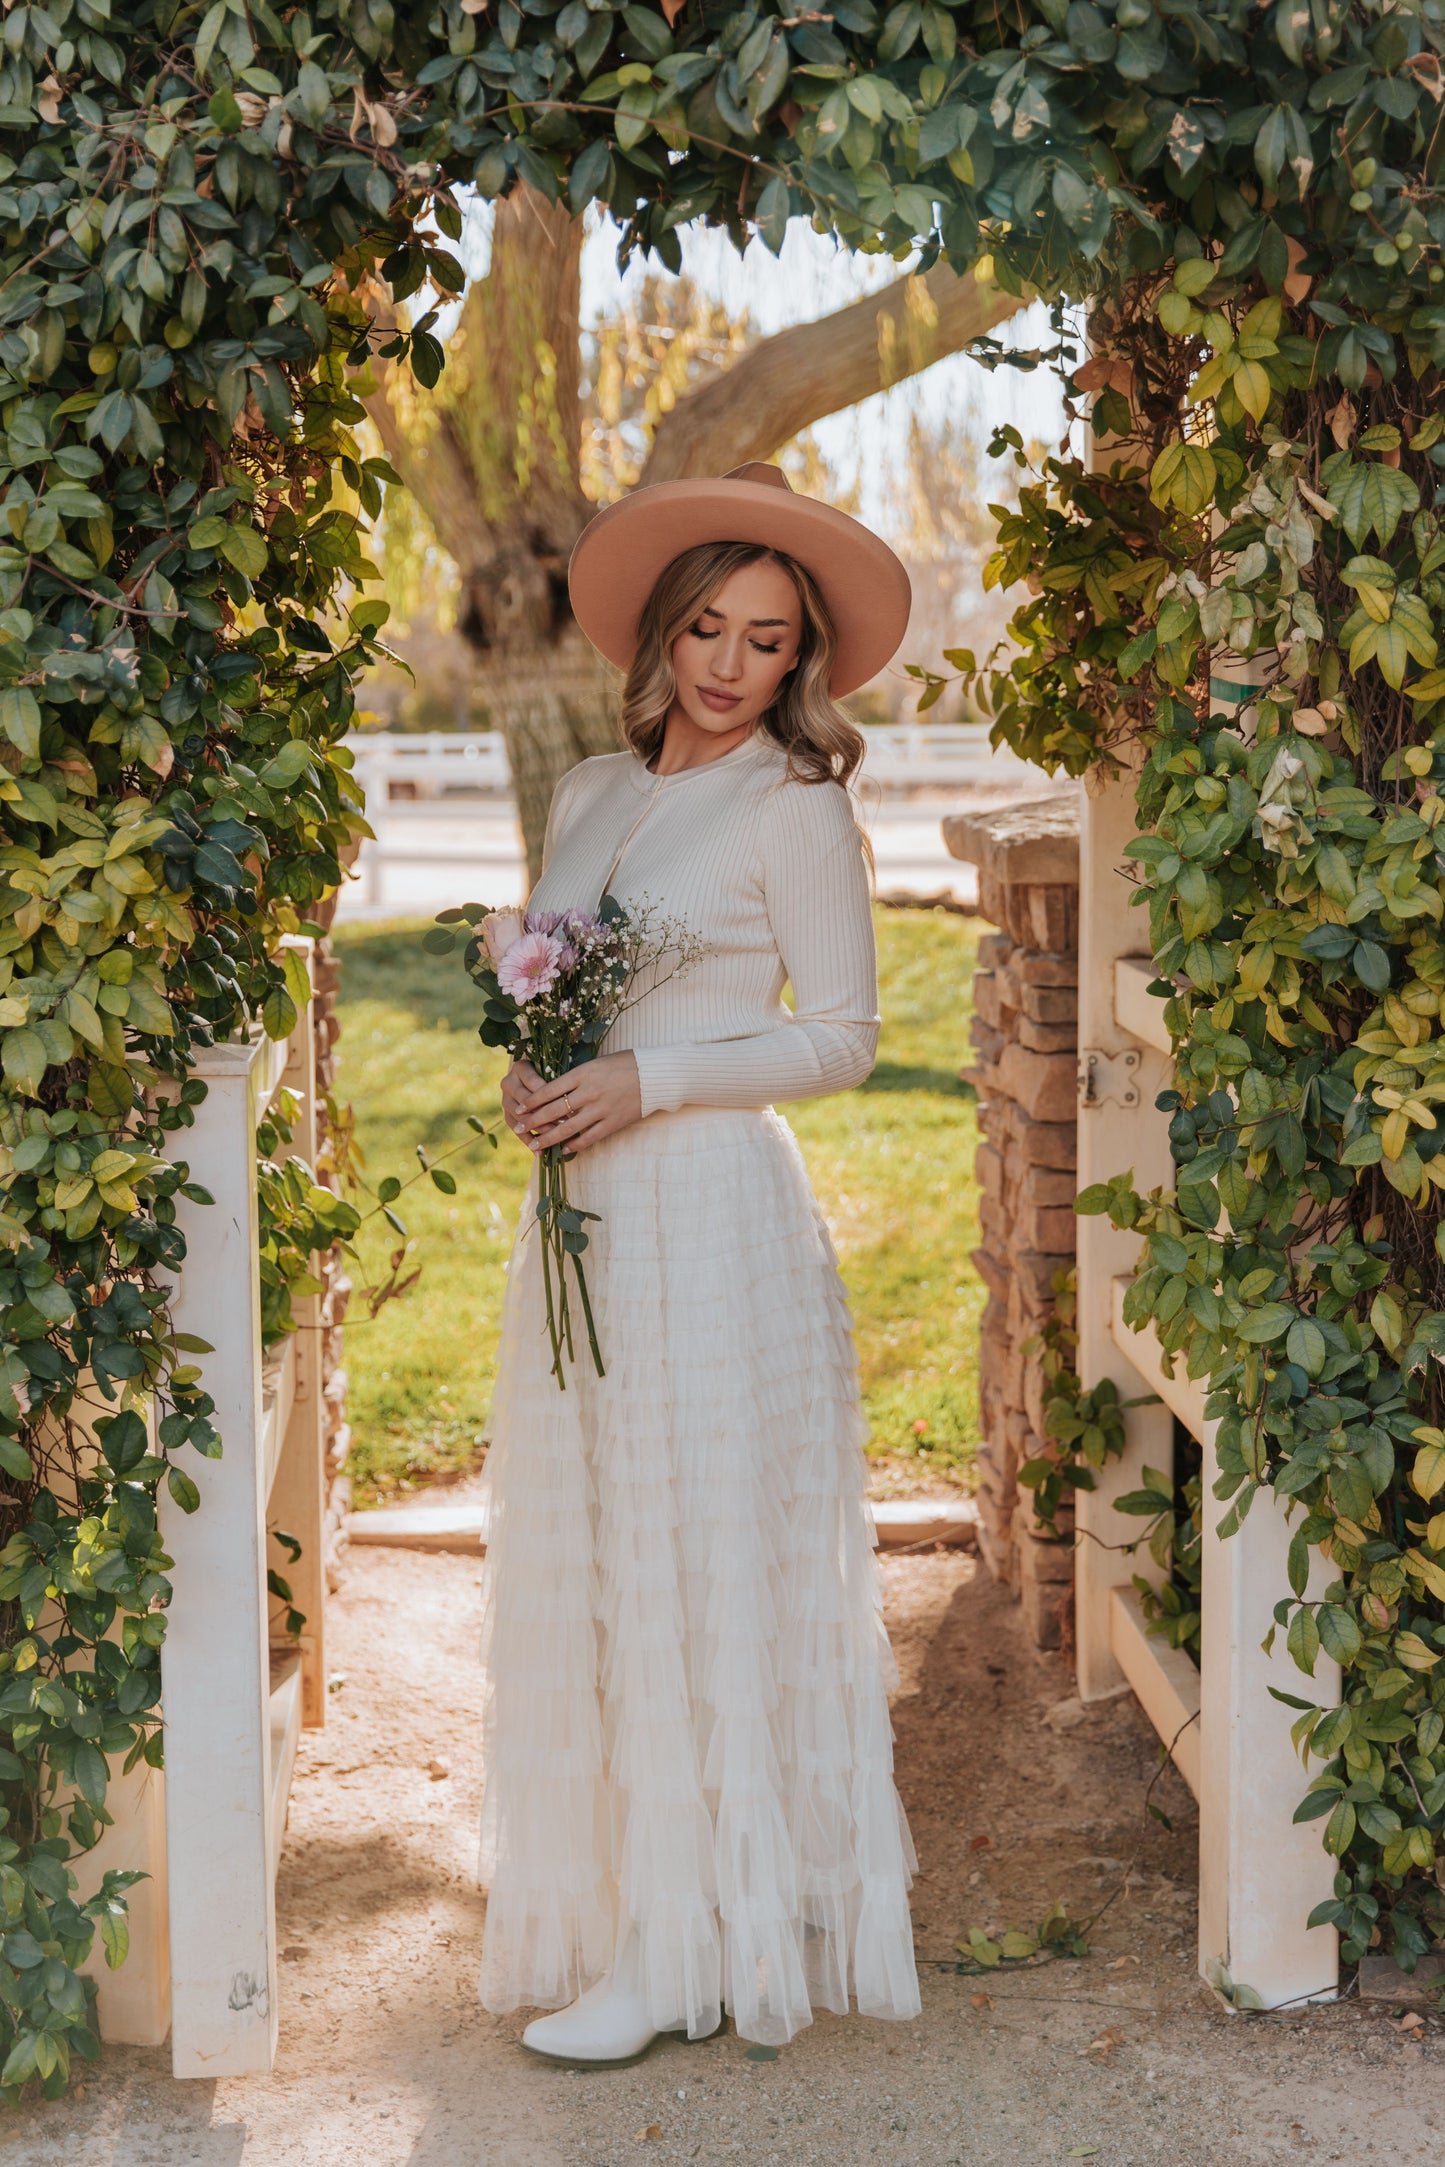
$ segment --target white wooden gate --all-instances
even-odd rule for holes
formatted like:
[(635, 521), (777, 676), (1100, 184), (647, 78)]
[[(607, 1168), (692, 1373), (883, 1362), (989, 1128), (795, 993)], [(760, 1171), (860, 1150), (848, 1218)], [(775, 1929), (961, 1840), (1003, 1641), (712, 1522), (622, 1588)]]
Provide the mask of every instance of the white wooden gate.
[[(1288, 1591), (1286, 1516), (1267, 1489), (1259, 1493), (1239, 1532), (1223, 1540), (1212, 1532), (1225, 1509), (1211, 1495), (1217, 1463), (1201, 1385), (1186, 1380), (1181, 1359), (1168, 1378), (1153, 1331), (1135, 1333), (1122, 1320), (1122, 1296), (1138, 1252), (1138, 1238), (1092, 1216), (1079, 1219), (1077, 1244), (1079, 1373), (1086, 1388), (1111, 1378), (1124, 1399), (1157, 1392), (1161, 1404), (1129, 1410), (1126, 1451), (1077, 1502), (1076, 1641), (1079, 1692), (1086, 1701), (1130, 1685), (1200, 1804), (1199, 1963), (1210, 1983), (1252, 1988), (1266, 2008), (1332, 1996), (1339, 1976), (1336, 1930), (1305, 1926), (1311, 1908), (1332, 1894), (1333, 1862), (1321, 1846), (1319, 1823), (1293, 1824), (1308, 1779), (1290, 1741), (1291, 1712), (1270, 1696), (1270, 1687), (1327, 1705), (1339, 1696), (1339, 1671), (1322, 1654), (1311, 1682), (1295, 1668), (1278, 1633), (1272, 1655), (1262, 1652), (1276, 1602)], [(1153, 1104), (1172, 1076), (1162, 1002), (1147, 990), (1154, 977), (1143, 912), (1131, 909), (1123, 849), (1137, 830), (1133, 779), (1127, 776), (1089, 794), (1084, 810), (1080, 859), (1078, 1187), (1133, 1169), (1140, 1190), (1173, 1181), (1165, 1116)], [(1139, 1523), (1114, 1511), (1115, 1498), (1142, 1485), (1145, 1465), (1172, 1474), (1175, 1417), (1203, 1447), (1205, 1504), (1201, 1668), (1148, 1633), (1131, 1578), (1151, 1567), (1117, 1547), (1137, 1538)]]
[[(285, 1044), (260, 1039), (201, 1050), (193, 1067), (209, 1091), (173, 1147), (215, 1202), (207, 1207), (177, 1199), (188, 1254), (171, 1303), (177, 1328), (211, 1342), (215, 1352), (197, 1357), (223, 1444), (222, 1458), (189, 1466), (201, 1491), (200, 1509), (188, 1517), (162, 1494), (162, 1534), (175, 1563), (162, 1662), (165, 1768), (112, 1780), (116, 1825), (86, 1863), (87, 1887), (108, 1867), (140, 1867), (151, 1877), (131, 1893), (132, 1953), (114, 1975), (96, 1964), (102, 2034), (110, 2040), (158, 2045), (170, 2032), (176, 2076), (216, 2078), (270, 2069), (278, 2036), (274, 1885), (299, 1730), (325, 1723), (324, 1484), (319, 1303), (313, 1296), (297, 1303), (298, 1327), (264, 1360), (260, 1318), (255, 1134), (258, 1124), (283, 1084), (302, 1099), (291, 1149), (313, 1164), (317, 1139), (312, 1021), (308, 1005)], [(268, 1563), (282, 1571), (307, 1622), (299, 1641), (283, 1634), (279, 1606), (267, 1593)], [(298, 1538), (302, 1556), (292, 1564), (267, 1534), (277, 1526)]]

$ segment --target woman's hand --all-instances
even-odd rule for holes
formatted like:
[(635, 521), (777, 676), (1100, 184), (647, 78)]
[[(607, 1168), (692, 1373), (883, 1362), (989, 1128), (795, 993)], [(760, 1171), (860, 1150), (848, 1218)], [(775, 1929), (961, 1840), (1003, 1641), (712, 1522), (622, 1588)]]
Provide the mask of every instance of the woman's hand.
[(504, 1117), (509, 1128), (525, 1141), (529, 1141), (525, 1116), (525, 1107), (531, 1095), (543, 1087), (543, 1081), (530, 1062), (524, 1059), (513, 1063), (502, 1081), (500, 1093)]
[[(636, 1123), (641, 1117), (641, 1089), (636, 1063), (630, 1051), (598, 1057), (554, 1082), (543, 1082), (527, 1062), (515, 1064), (503, 1084), (502, 1098), (509, 1123), (535, 1153), (562, 1145), (573, 1155)], [(518, 1109), (518, 1119), (513, 1119), (513, 1105)]]

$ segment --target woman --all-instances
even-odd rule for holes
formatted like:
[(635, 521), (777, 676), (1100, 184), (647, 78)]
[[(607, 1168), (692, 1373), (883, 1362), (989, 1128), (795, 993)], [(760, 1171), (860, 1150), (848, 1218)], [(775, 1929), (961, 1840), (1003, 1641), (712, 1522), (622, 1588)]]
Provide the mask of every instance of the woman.
[(908, 619), (907, 574), (883, 544), (845, 515), (792, 493), (778, 468), (753, 463), (726, 478), (646, 488), (594, 518), (574, 553), (569, 577), (576, 618), (603, 655), (625, 668), (624, 752), (586, 761), (557, 786), (534, 910), (649, 900), (706, 944), (700, 963), (650, 990), (614, 1027), (598, 1059), (557, 1083), (518, 1063), (502, 1086), (508, 1124), (536, 1150), (567, 1145), (573, 1203), (599, 1213), (587, 1259), (606, 1377), (578, 1361), (560, 1392), (540, 1329), (537, 1244), (519, 1238), (507, 1297), (493, 1429), (484, 1645), (487, 1679), (482, 1867), (489, 1896), (481, 1991), (489, 2009), (551, 2008), (523, 2033), (528, 2048), (570, 2063), (627, 2061), (669, 2029), (705, 2037), (729, 2010), (743, 2038), (780, 2044), (824, 2008), (910, 2018), (919, 2007), (907, 1897), (913, 1857), (892, 1777), (886, 1649), (871, 1558), (855, 1360), (836, 1262), (792, 1136), (772, 1103), (856, 1086), (872, 1067), (877, 1031), (875, 965), (865, 855), (846, 792), (863, 744), (834, 701), (889, 661)]

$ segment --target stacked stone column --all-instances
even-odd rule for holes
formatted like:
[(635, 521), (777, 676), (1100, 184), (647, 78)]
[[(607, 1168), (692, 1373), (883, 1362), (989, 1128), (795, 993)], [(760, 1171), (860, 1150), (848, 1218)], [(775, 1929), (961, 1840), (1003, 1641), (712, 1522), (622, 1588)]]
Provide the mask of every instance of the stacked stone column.
[(1075, 792), (950, 817), (942, 824), (949, 852), (979, 869), (979, 914), (998, 929), (981, 939), (975, 985), (974, 1064), (963, 1073), (978, 1088), (981, 1141), (977, 1157), (982, 1241), (973, 1258), (989, 1293), (980, 1331), (979, 1537), (981, 1554), (993, 1575), (1018, 1589), (1030, 1634), (1039, 1646), (1058, 1647), (1067, 1635), (1072, 1600), (1073, 1528), (1066, 1508), (1058, 1514), (1059, 1539), (1048, 1539), (1036, 1527), (1033, 1493), (1017, 1481), (1022, 1462), (1044, 1455), (1043, 1374), (1039, 1352), (1025, 1352), (1055, 1310), (1054, 1277), (1073, 1266), (1075, 1243), (1079, 805)]

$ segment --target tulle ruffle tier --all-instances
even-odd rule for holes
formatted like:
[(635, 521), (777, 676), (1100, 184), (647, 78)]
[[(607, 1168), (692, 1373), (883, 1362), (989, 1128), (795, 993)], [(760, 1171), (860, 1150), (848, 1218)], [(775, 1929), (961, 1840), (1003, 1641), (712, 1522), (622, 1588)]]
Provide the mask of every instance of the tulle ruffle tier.
[(490, 2010), (563, 2006), (610, 1968), (621, 1939), (636, 1937), (654, 2025), (706, 2035), (726, 2006), (743, 2038), (776, 2045), (795, 2035), (817, 2007), (905, 2019), (919, 2010), (907, 1893), (915, 1860), (893, 1781), (887, 1690), (892, 1675), (866, 1513), (855, 1359), (837, 1264), (791, 1132), (777, 1114), (692, 1110), (654, 1117), (589, 1153), (570, 1171), (574, 1202), (599, 1213), (586, 1263), (607, 1376), (597, 1379), (583, 1345), (562, 1394), (551, 1377), (530, 1202), (511, 1265), (488, 1477), (490, 1512), (482, 1642), (486, 1679), (482, 1878), (489, 1895), (480, 1993)]

